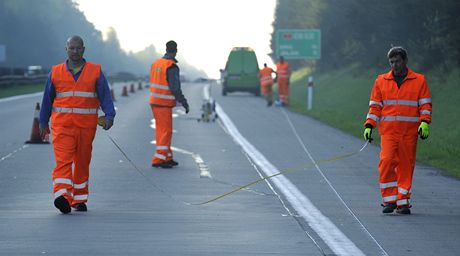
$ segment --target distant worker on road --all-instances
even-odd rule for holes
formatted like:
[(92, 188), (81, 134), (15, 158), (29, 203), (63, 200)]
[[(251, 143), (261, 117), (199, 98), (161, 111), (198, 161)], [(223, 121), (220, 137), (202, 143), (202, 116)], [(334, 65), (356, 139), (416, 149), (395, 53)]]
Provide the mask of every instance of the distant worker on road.
[(401, 47), (392, 47), (387, 55), (391, 69), (388, 73), (379, 75), (375, 81), (370, 97), (369, 110), (365, 123), (364, 138), (369, 141), (378, 121), (381, 140), (381, 150), (378, 168), (380, 176), (380, 187), (383, 203), (383, 213), (392, 213), (395, 209), (398, 214), (410, 214), (410, 204), (412, 181), (416, 157), (417, 135), (422, 139), (427, 139), (429, 135), (429, 125), (431, 121), (432, 102), (428, 86), (424, 75), (415, 72), (407, 67), (408, 58), (406, 50)]
[(105, 130), (111, 129), (115, 115), (116, 115), (108, 83), (99, 64), (88, 62), (83, 58), (85, 49), (83, 39), (78, 36), (72, 36), (67, 40), (65, 48), (67, 52), (68, 58), (64, 63), (53, 66), (45, 86), (40, 113), (40, 133), (42, 137), (49, 132), (49, 120), (51, 116), (51, 127), (56, 165), (52, 173), (53, 187), (55, 199), (54, 203), (55, 207), (65, 214), (71, 212), (71, 207), (78, 211), (87, 211), (89, 168), (92, 151), (92, 143), (95, 136), (98, 119), (98, 110), (100, 106), (105, 114), (103, 126)]
[(275, 66), (277, 66), (276, 75), (277, 73), (276, 79), (278, 84), (278, 88), (279, 100), (280, 100), (279, 105), (284, 106), (289, 105), (289, 89), (290, 75), (290, 71), (288, 62), (285, 61), (283, 55), (282, 57), (281, 55), (279, 63)]
[(221, 69), (219, 70), (220, 72), (220, 81), (221, 85), (223, 85), (226, 77), (227, 75), (227, 71), (225, 69)]
[(182, 93), (180, 79), (180, 71), (175, 58), (177, 53), (177, 43), (174, 41), (168, 41), (166, 44), (166, 52), (164, 56), (153, 63), (151, 67), (150, 78), (150, 103), (156, 126), (156, 150), (152, 159), (152, 167), (171, 168), (179, 164), (174, 160), (171, 148), (172, 132), (172, 108), (176, 106), (176, 102), (180, 103), (185, 109), (185, 113), (189, 114), (189, 106), (186, 99)]
[(262, 96), (264, 96), (267, 102), (267, 106), (271, 106), (273, 103), (273, 95), (272, 88), (273, 82), (272, 73), (276, 73), (272, 68), (268, 67), (266, 63), (264, 63), (264, 68), (259, 71), (259, 75), (261, 88), (261, 92)]

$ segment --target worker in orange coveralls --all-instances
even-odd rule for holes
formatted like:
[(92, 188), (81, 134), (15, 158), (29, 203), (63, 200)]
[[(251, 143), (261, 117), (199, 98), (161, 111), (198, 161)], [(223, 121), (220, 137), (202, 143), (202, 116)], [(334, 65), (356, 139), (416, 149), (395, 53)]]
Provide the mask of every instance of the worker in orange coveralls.
[(78, 36), (71, 36), (66, 43), (66, 48), (68, 59), (64, 63), (53, 66), (47, 80), (42, 101), (42, 107), (40, 111), (40, 133), (42, 137), (50, 132), (48, 123), (51, 116), (51, 126), (56, 165), (52, 173), (53, 186), (55, 199), (53, 205), (66, 215), (73, 208), (77, 211), (87, 211), (89, 167), (92, 153), (92, 143), (95, 136), (98, 119), (98, 108), (101, 107), (106, 117), (101, 117), (103, 121), (103, 127), (106, 131), (111, 128), (116, 113), (114, 107), (108, 83), (99, 64), (88, 62), (83, 58), (85, 49), (83, 39)]
[(428, 138), (432, 111), (432, 102), (428, 86), (424, 75), (415, 72), (407, 67), (408, 57), (405, 49), (401, 47), (392, 47), (387, 54), (391, 70), (387, 73), (379, 75), (376, 80), (370, 96), (369, 111), (365, 123), (364, 138), (370, 141), (372, 133), (378, 122), (381, 139), (381, 147), (380, 160), (378, 168), (380, 176), (380, 187), (383, 203), (383, 213), (392, 213), (395, 209), (398, 214), (410, 214), (410, 204), (412, 181), (416, 157), (416, 149), (418, 134), (422, 140)]
[(185, 108), (185, 112), (189, 113), (189, 106), (186, 99), (183, 94), (181, 89), (179, 68), (176, 63), (178, 62), (175, 58), (177, 51), (177, 43), (169, 40), (166, 44), (166, 54), (161, 58), (155, 61), (151, 66), (150, 79), (150, 103), (154, 117), (156, 126), (156, 150), (152, 159), (152, 167), (171, 168), (179, 164), (173, 158), (171, 147), (172, 133), (172, 108), (176, 106), (177, 102), (181, 104)]
[(288, 62), (285, 61), (283, 56), (280, 57), (280, 62), (275, 66), (277, 67), (276, 74), (277, 74), (276, 78), (278, 85), (278, 91), (279, 95), (280, 105), (283, 106), (289, 105), (289, 91), (290, 71)]
[(272, 73), (276, 73), (272, 68), (268, 67), (266, 63), (264, 63), (264, 68), (259, 71), (259, 75), (261, 88), (261, 93), (265, 98), (267, 102), (267, 106), (271, 106), (273, 103), (273, 95), (272, 88), (273, 82)]

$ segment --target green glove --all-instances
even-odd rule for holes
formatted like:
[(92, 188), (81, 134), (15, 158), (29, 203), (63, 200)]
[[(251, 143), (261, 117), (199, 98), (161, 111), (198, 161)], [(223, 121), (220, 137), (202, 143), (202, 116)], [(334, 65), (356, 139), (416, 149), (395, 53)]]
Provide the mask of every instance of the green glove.
[(424, 140), (428, 138), (429, 134), (429, 127), (428, 123), (422, 121), (418, 129), (418, 133), (419, 133), (421, 139)]
[(372, 128), (368, 127), (364, 129), (364, 133), (363, 135), (365, 140), (373, 141), (372, 140)]

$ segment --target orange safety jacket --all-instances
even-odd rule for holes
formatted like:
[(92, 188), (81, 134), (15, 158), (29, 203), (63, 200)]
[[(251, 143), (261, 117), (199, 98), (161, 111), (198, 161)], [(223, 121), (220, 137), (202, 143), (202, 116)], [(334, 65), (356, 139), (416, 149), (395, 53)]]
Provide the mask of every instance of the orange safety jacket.
[(284, 63), (279, 63), (275, 66), (277, 66), (277, 80), (280, 81), (288, 81), (289, 79), (290, 74), (289, 70), (289, 66), (288, 62), (282, 62)]
[(273, 70), (273, 69), (268, 67), (264, 67), (264, 68), (260, 70), (260, 82), (261, 86), (269, 86), (273, 84), (272, 74)]
[(174, 60), (163, 58), (161, 58), (152, 64), (150, 75), (150, 99), (149, 103), (153, 105), (163, 106), (168, 107), (174, 107), (176, 104), (176, 100), (169, 87), (169, 84), (167, 80), (167, 69), (176, 63)]
[(53, 102), (51, 120), (53, 126), (74, 126), (84, 128), (94, 128), (97, 126), (98, 110), (100, 103), (96, 91), (96, 81), (99, 79), (101, 71), (101, 66), (90, 62), (86, 62), (77, 81), (75, 81), (73, 76), (69, 70), (67, 70), (66, 63), (59, 64), (52, 67), (51, 81), (55, 88), (56, 92), (56, 96)]
[(419, 74), (408, 68), (408, 73), (404, 81), (399, 88), (393, 76), (392, 71), (378, 76), (375, 82), (370, 96), (369, 109), (365, 124), (369, 124), (376, 128), (377, 122), (379, 122), (380, 135), (391, 134), (409, 134), (417, 135), (419, 125), (421, 121), (431, 122), (432, 102), (428, 86), (425, 79), (424, 75)]

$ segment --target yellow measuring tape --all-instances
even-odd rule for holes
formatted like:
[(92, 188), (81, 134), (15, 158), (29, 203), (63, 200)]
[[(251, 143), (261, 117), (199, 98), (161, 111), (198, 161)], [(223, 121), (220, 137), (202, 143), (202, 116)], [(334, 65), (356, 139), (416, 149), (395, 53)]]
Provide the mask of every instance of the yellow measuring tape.
[(225, 193), (221, 195), (200, 203), (189, 203), (192, 205), (202, 205), (210, 203), (216, 201), (234, 193), (251, 186), (265, 180), (267, 180), (277, 176), (305, 169), (313, 167), (320, 164), (329, 163), (348, 158), (359, 153), (364, 150), (371, 141), (366, 141), (365, 143), (360, 150), (354, 152), (339, 156), (334, 157), (316, 162), (316, 164), (311, 164), (285, 170), (269, 176), (264, 177), (237, 188), (231, 191)]
[(247, 184), (234, 189), (221, 195), (200, 203), (192, 203), (177, 199), (168, 193), (163, 189), (148, 178), (131, 160), (121, 148), (110, 135), (107, 135), (112, 142), (123, 155), (140, 174), (149, 181), (150, 181), (151, 185), (161, 192), (165, 194), (169, 197), (173, 199), (183, 203), (187, 205), (204, 205), (221, 199), (241, 190), (247, 188), (260, 182), (266, 180), (273, 178), (277, 176), (282, 175), (301, 170), (313, 167), (320, 164), (329, 163), (348, 158), (359, 153), (364, 150), (371, 141), (366, 141), (360, 150), (350, 153), (344, 155), (338, 156), (323, 160), (321, 160), (315, 163), (301, 166), (290, 169), (285, 170), (269, 176), (263, 177)]

